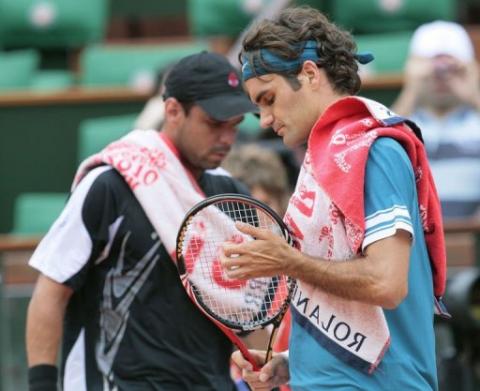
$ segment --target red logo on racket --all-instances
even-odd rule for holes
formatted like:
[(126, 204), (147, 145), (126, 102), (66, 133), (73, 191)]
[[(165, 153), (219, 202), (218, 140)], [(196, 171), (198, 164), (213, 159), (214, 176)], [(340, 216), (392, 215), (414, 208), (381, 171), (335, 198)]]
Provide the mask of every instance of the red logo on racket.
[[(247, 284), (247, 280), (230, 279), (225, 276), (222, 265), (217, 257), (212, 262), (210, 272), (214, 282), (219, 286), (228, 289), (241, 289)], [(193, 235), (190, 239), (187, 244), (184, 257), (186, 271), (190, 274), (193, 274), (196, 263), (204, 247), (205, 242), (203, 238), (197, 235)], [(238, 244), (243, 242), (244, 238), (240, 235), (234, 234), (229, 241)], [(217, 251), (221, 251), (220, 247)]]
[[(212, 267), (212, 273), (213, 279), (216, 284), (224, 288), (231, 289), (240, 289), (246, 286), (247, 282), (246, 280), (230, 279), (224, 275), (223, 267), (217, 257), (213, 262)], [(244, 237), (239, 234), (233, 234), (227, 242), (230, 242), (235, 244), (239, 244), (244, 242)], [(218, 251), (222, 251), (219, 247)]]
[(198, 258), (200, 253), (202, 250), (204, 245), (204, 241), (201, 237), (197, 236), (193, 236), (188, 242), (184, 258), (185, 262), (185, 266), (188, 273), (190, 274), (193, 272), (195, 263)]
[(224, 275), (223, 267), (218, 259), (215, 259), (212, 265), (212, 277), (216, 284), (224, 288), (229, 289), (240, 289), (246, 286), (247, 280), (230, 279)]

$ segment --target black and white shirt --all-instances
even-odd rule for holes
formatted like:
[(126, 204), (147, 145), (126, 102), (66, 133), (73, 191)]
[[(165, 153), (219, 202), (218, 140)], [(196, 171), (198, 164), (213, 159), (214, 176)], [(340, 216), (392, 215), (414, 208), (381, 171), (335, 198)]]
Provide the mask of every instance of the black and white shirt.
[[(229, 374), (229, 358), (232, 348), (230, 341), (191, 302), (184, 290), (175, 267), (143, 210), (128, 186), (117, 172), (107, 165), (94, 169), (84, 178), (70, 198), (61, 215), (41, 242), (29, 263), (45, 275), (72, 288), (74, 293), (68, 305), (65, 317), (62, 368), (62, 382), (65, 391), (128, 390), (205, 391), (216, 390), (227, 391), (236, 389)], [(246, 188), (228, 176), (205, 172), (198, 183), (207, 196), (222, 193), (247, 193)]]

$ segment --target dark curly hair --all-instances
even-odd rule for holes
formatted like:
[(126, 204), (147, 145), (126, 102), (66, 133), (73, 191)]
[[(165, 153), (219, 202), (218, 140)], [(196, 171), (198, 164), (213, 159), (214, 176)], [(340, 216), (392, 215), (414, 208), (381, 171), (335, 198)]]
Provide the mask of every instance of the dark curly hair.
[(298, 58), (302, 52), (303, 48), (302, 42), (314, 39), (317, 43), (317, 53), (320, 59), (315, 63), (324, 70), (335, 91), (352, 95), (359, 91), (361, 83), (358, 74), (358, 65), (355, 59), (356, 45), (350, 33), (341, 29), (331, 22), (319, 11), (307, 6), (284, 9), (276, 20), (263, 20), (249, 31), (244, 39), (240, 59), (244, 56), (251, 62), (255, 61), (265, 65), (266, 69), (279, 74), (287, 79), (295, 90), (301, 86), (296, 78), (301, 69), (301, 64), (298, 69), (285, 72), (277, 72), (262, 60), (259, 49), (267, 49), (278, 57), (290, 60)]

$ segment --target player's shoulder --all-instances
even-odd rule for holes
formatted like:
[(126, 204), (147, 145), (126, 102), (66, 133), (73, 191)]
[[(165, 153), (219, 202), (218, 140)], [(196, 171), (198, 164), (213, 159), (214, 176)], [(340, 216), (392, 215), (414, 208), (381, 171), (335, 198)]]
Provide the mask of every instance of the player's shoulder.
[(406, 151), (400, 142), (390, 137), (379, 137), (373, 144), (370, 149), (366, 168), (367, 174), (367, 178), (374, 178), (381, 177), (388, 178), (395, 181), (407, 181), (409, 182), (414, 181), (414, 176), (412, 163)]
[(411, 163), (407, 153), (404, 147), (400, 143), (400, 142), (390, 137), (378, 137), (373, 144), (370, 149), (369, 156), (369, 160), (376, 159), (380, 160), (386, 164), (394, 164), (392, 165), (404, 164), (407, 166), (411, 166)]
[(105, 189), (103, 190), (109, 189), (113, 191), (113, 192), (128, 189), (128, 185), (125, 181), (121, 174), (116, 170), (110, 166), (100, 166), (91, 170), (85, 177), (82, 181), (91, 181), (91, 190)]
[(116, 185), (122, 182), (124, 182), (121, 175), (113, 168), (107, 165), (103, 165), (95, 168), (90, 171), (85, 178), (93, 177), (94, 179), (93, 183), (97, 185), (99, 184), (108, 185)]
[(85, 199), (85, 202), (96, 202), (102, 199), (117, 199), (122, 198), (130, 193), (129, 186), (118, 172), (110, 166), (104, 165), (92, 169), (81, 181), (75, 190), (72, 196), (79, 200)]
[(375, 153), (386, 154), (390, 153), (404, 155), (402, 154), (406, 154), (405, 150), (400, 143), (400, 142), (391, 137), (380, 137), (376, 139), (371, 148), (371, 153)]

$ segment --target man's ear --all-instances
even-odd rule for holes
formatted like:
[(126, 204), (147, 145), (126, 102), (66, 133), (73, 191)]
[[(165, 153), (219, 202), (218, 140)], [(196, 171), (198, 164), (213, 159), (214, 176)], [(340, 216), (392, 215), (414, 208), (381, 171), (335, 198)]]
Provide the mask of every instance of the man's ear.
[(178, 123), (184, 119), (185, 117), (185, 113), (183, 108), (179, 102), (174, 98), (167, 98), (165, 101), (165, 120), (166, 120), (173, 123)]
[(298, 79), (302, 81), (307, 85), (310, 84), (311, 88), (315, 89), (319, 86), (324, 83), (325, 79), (325, 75), (323, 70), (319, 69), (317, 65), (311, 60), (308, 60), (303, 63), (301, 71), (298, 75)]

